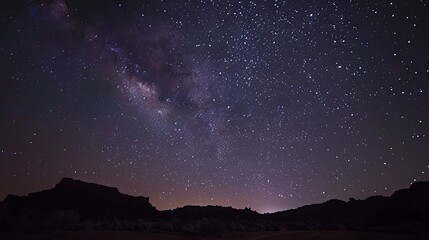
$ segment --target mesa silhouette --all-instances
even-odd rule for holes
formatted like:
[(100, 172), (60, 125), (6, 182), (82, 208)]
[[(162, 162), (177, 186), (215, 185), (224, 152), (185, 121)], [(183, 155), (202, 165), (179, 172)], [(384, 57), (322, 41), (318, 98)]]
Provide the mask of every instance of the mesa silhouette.
[(60, 230), (126, 230), (149, 231), (171, 231), (195, 233), (212, 233), (216, 234), (227, 231), (255, 231), (299, 229), (377, 231), (409, 233), (428, 233), (429, 225), (429, 182), (419, 182), (412, 184), (410, 188), (397, 191), (389, 197), (379, 196), (373, 196), (363, 200), (357, 200), (351, 199), (347, 202), (339, 200), (330, 200), (326, 202), (270, 214), (260, 214), (248, 208), (244, 209), (235, 209), (231, 207), (215, 206), (187, 206), (171, 210), (160, 211), (150, 204), (148, 197), (135, 197), (120, 193), (116, 188), (81, 181), (68, 178), (64, 178), (52, 189), (31, 193), (27, 196), (8, 195), (0, 205), (0, 231), (29, 232), (42, 232)]
[(123, 219), (147, 217), (155, 216), (157, 210), (149, 202), (149, 198), (145, 197), (134, 197), (120, 193), (117, 188), (109, 187), (92, 183), (83, 182), (69, 178), (63, 178), (53, 189), (32, 193), (24, 197), (12, 195), (8, 195), (4, 200), (4, 204), (10, 215), (21, 215), (27, 212), (55, 212), (69, 210), (77, 212), (82, 219), (92, 219), (112, 217)]

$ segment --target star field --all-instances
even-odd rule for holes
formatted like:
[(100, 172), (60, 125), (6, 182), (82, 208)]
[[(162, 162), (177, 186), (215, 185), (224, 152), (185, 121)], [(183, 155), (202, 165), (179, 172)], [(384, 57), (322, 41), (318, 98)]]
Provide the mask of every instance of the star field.
[(169, 209), (186, 205), (224, 205), (239, 208), (250, 207), (260, 212), (284, 210), (331, 199), (365, 198), (372, 195), (387, 195), (416, 181), (429, 179), (429, 5), (426, 1), (115, 1), (53, 0), (49, 1), (5, 1), (0, 11), (0, 200), (8, 194), (23, 194), (52, 186), (65, 176), (117, 187), (127, 194), (149, 196), (151, 203), (159, 209)]

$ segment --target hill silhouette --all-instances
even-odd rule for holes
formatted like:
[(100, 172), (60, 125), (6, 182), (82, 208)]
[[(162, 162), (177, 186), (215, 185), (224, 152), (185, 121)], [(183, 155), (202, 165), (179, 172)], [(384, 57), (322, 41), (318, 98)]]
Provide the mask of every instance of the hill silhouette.
[(27, 196), (8, 195), (0, 205), (0, 231), (20, 231), (35, 232), (39, 231), (93, 229), (98, 230), (145, 230), (218, 233), (229, 230), (234, 231), (256, 231), (289, 229), (348, 230), (382, 231), (408, 233), (428, 233), (429, 225), (429, 182), (419, 182), (412, 184), (410, 188), (397, 191), (389, 197), (379, 196), (373, 196), (363, 200), (350, 199), (348, 202), (339, 200), (330, 200), (323, 203), (304, 206), (296, 209), (268, 214), (260, 214), (250, 209), (235, 209), (231, 207), (213, 206), (187, 206), (170, 210), (160, 211), (150, 204), (148, 197), (135, 197), (120, 193), (116, 188), (81, 181), (68, 178), (64, 178), (52, 189), (31, 193)]
[(305, 206), (296, 209), (270, 214), (270, 219), (292, 224), (297, 223), (304, 223), (318, 229), (337, 229), (339, 228), (357, 230), (379, 230), (403, 232), (419, 232), (429, 226), (429, 182), (416, 182), (408, 189), (402, 189), (395, 192), (389, 197), (380, 196), (371, 196), (364, 200), (356, 200), (351, 198), (348, 202), (337, 200), (331, 200), (324, 203)]
[(154, 217), (157, 211), (149, 202), (149, 197), (134, 197), (120, 193), (117, 188), (109, 187), (92, 183), (89, 183), (69, 178), (64, 178), (52, 189), (31, 193), (27, 196), (20, 196), (8, 195), (5, 199), (3, 205), (7, 209), (9, 214), (18, 215), (28, 212), (35, 212), (46, 213), (70, 210), (78, 213), (81, 219), (90, 219), (112, 217), (123, 219), (145, 218)]

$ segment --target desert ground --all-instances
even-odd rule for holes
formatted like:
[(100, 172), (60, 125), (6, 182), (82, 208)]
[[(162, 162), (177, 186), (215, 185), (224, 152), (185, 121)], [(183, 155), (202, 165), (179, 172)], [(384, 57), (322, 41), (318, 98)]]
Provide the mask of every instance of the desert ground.
[(317, 240), (333, 240), (337, 239), (358, 240), (370, 239), (373, 240), (428, 240), (428, 235), (407, 235), (360, 232), (344, 231), (289, 231), (242, 233), (244, 232), (228, 233), (224, 234), (221, 236), (201, 236), (176, 233), (158, 233), (136, 232), (94, 231), (80, 231), (78, 232), (58, 232), (46, 234), (36, 234), (30, 235), (15, 233), (0, 233), (0, 240), (55, 240), (59, 239), (64, 240), (91, 240), (95, 239), (112, 240), (182, 240), (211, 239), (240, 240)]

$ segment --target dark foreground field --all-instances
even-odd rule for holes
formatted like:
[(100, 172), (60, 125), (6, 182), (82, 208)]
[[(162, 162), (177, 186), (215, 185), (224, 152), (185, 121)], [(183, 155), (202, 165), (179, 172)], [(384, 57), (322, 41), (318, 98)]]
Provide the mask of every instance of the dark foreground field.
[(55, 240), (59, 239), (64, 240), (91, 240), (95, 239), (112, 240), (179, 240), (210, 239), (241, 240), (281, 240), (285, 239), (290, 240), (326, 240), (344, 239), (351, 240), (362, 240), (366, 239), (377, 240), (424, 240), (428, 239), (428, 236), (420, 235), (400, 235), (376, 233), (345, 231), (287, 231), (244, 233), (229, 233), (222, 236), (199, 236), (176, 233), (158, 233), (136, 232), (95, 231), (80, 231), (76, 232), (60, 232), (45, 234), (28, 235), (22, 234), (10, 234), (0, 233), (0, 240)]

